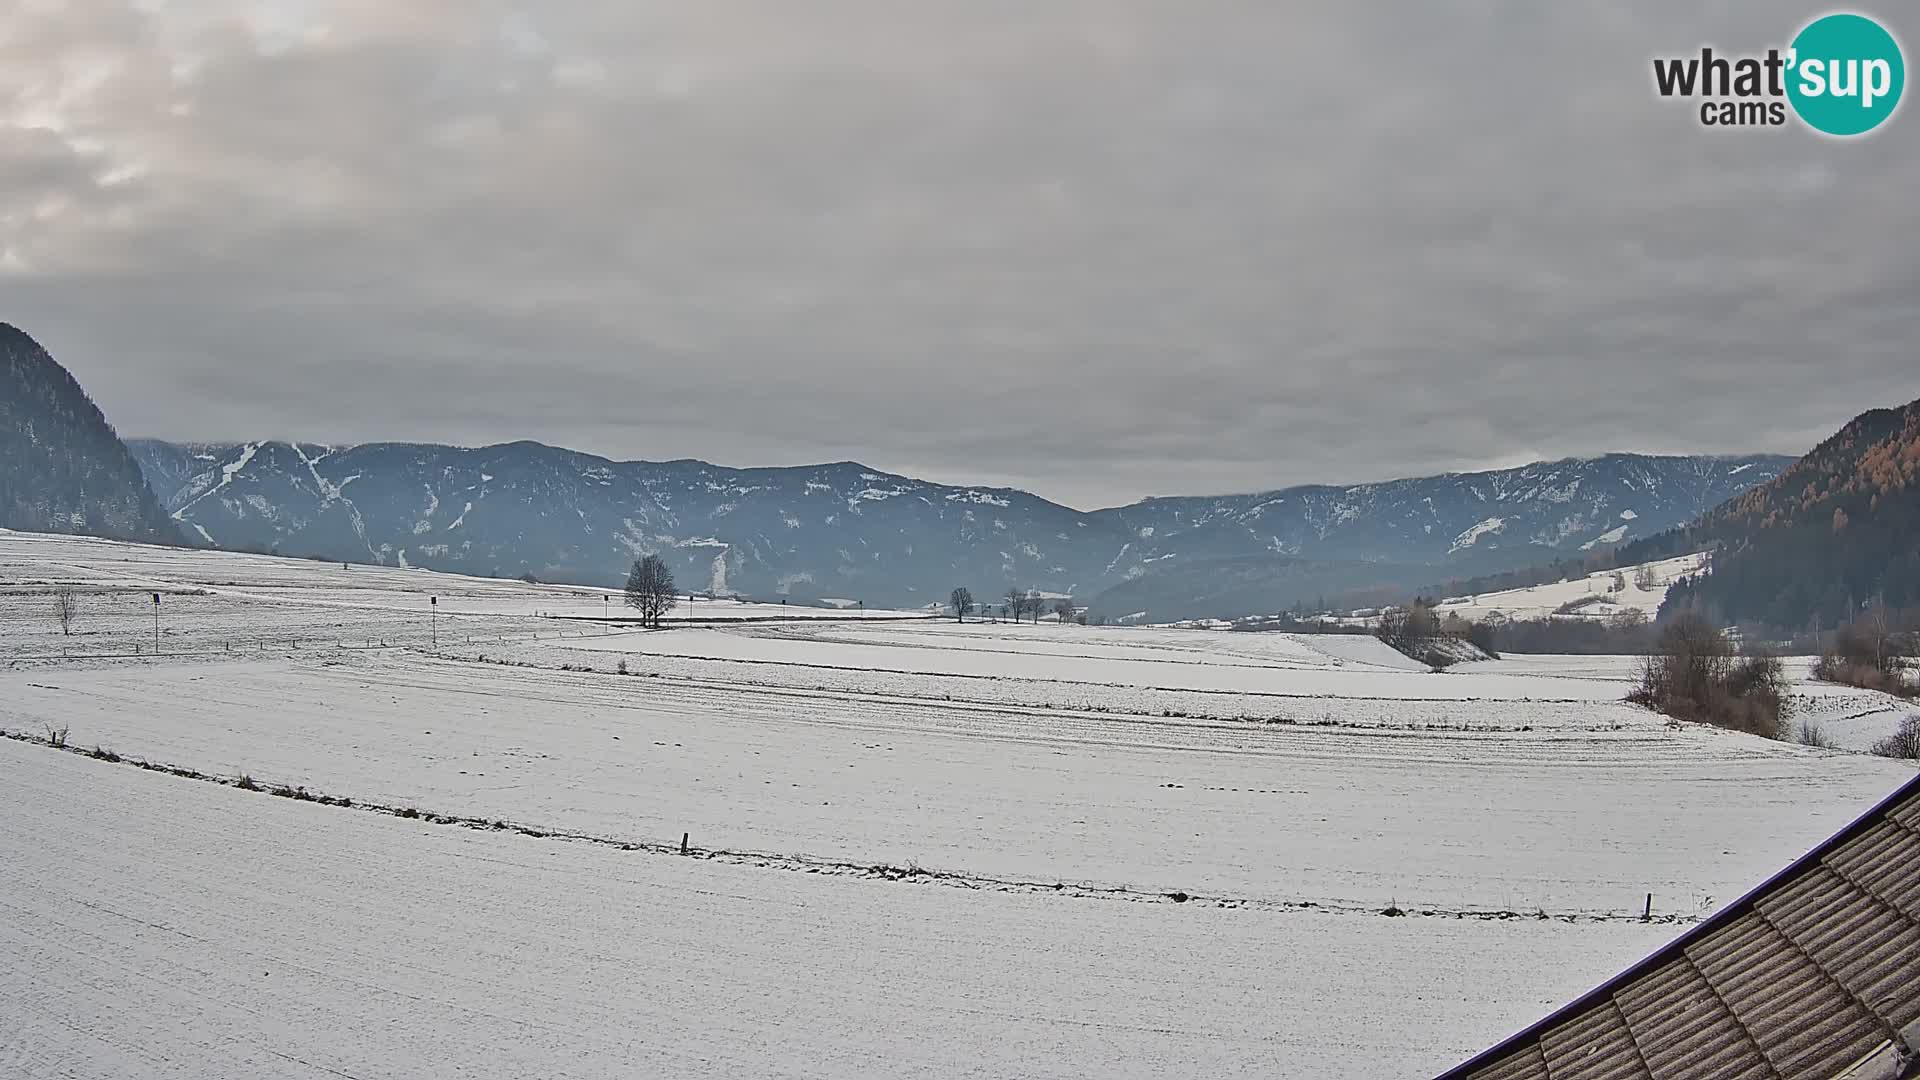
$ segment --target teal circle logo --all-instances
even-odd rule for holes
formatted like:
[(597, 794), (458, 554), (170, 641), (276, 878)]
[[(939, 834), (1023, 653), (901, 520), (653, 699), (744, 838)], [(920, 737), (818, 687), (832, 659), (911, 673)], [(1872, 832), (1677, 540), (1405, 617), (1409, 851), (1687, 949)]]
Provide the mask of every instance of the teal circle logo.
[(1806, 124), (1825, 134), (1844, 137), (1863, 134), (1877, 127), (1895, 111), (1904, 89), (1904, 61), (1897, 41), (1879, 23), (1862, 15), (1843, 13), (1824, 16), (1802, 28), (1791, 43), (1788, 97), (1795, 111)]

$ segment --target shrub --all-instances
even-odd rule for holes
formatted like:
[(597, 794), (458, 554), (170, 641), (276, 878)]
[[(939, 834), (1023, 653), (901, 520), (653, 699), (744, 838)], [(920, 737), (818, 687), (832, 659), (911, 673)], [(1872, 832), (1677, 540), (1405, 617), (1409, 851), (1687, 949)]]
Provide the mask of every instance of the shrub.
[(1920, 760), (1920, 713), (1905, 718), (1896, 732), (1874, 743), (1870, 750), (1878, 756), (1908, 760)]
[(1839, 749), (1838, 744), (1831, 739), (1817, 723), (1804, 719), (1798, 727), (1797, 740), (1802, 746), (1824, 749)]
[(1908, 679), (1903, 671), (1897, 669), (1889, 670), (1870, 663), (1856, 662), (1834, 650), (1822, 654), (1812, 667), (1811, 674), (1816, 680), (1883, 692), (1904, 697), (1920, 696), (1920, 688)]
[(247, 774), (242, 774), (236, 782), (235, 786), (243, 790), (252, 791), (257, 791), (261, 790), (260, 786)]
[(1682, 721), (1700, 722), (1781, 741), (1787, 737), (1786, 719), (1791, 708), (1790, 689), (1780, 658), (1764, 651), (1736, 658), (1721, 629), (1696, 613), (1686, 611), (1662, 628), (1657, 652), (1644, 659), (1638, 684), (1627, 699)]
[(1902, 629), (1910, 622), (1910, 614), (1895, 613), (1877, 605), (1835, 631), (1812, 671), (1816, 679), (1909, 697), (1920, 696), (1920, 688), (1908, 676), (1916, 647), (1914, 635)]
[(1555, 614), (1567, 615), (1576, 614), (1591, 606), (1611, 602), (1607, 596), (1598, 594), (1590, 594), (1563, 603), (1555, 608)]
[(49, 724), (45, 727), (48, 746), (56, 748), (63, 748), (67, 745), (69, 726), (64, 725), (56, 728)]

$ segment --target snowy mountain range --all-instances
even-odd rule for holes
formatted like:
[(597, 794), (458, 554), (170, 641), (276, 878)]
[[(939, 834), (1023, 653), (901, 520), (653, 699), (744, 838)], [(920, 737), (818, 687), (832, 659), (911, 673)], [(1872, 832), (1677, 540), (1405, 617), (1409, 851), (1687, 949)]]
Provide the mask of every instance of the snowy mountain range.
[(1085, 513), (1016, 489), (938, 485), (848, 463), (739, 470), (696, 461), (622, 462), (529, 442), (474, 448), (392, 443), (337, 447), (290, 443), (185, 444), (133, 439), (128, 445), (164, 506), (190, 537), (224, 548), (585, 583), (617, 583), (636, 554), (660, 553), (686, 588), (800, 600), (857, 599), (878, 607), (938, 603), (958, 584), (985, 600), (1016, 586), (1073, 595), (1102, 614), (1163, 619), (1267, 612), (1340, 589), (1419, 584), (1443, 576), (1512, 568), (1600, 548), (1667, 530), (1780, 473), (1791, 457), (1667, 457), (1624, 454), (1342, 487), (1305, 486), (1251, 495), (1163, 498)]

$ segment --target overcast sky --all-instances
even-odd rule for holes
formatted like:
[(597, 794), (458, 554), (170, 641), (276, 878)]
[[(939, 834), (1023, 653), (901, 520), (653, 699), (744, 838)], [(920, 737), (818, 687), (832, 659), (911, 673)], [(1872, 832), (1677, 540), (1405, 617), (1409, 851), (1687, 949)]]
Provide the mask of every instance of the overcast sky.
[(1652, 56), (1782, 45), (1820, 6), (1766, 2), (1588, 4), (1161, 0), (605, 0), (590, 4), (447, 0), (170, 4), (14, 0), (0, 16), (0, 317), (31, 332), (79, 377), (124, 434), (190, 439), (543, 441), (613, 456), (787, 465), (846, 458), (939, 481), (1013, 484), (1082, 508), (1140, 497), (1384, 478), (1611, 450), (1800, 452), (1861, 409), (1920, 397), (1920, 119), (1910, 106), (1866, 140), (1828, 141), (1801, 128), (1706, 131), (1691, 106), (1652, 95)]

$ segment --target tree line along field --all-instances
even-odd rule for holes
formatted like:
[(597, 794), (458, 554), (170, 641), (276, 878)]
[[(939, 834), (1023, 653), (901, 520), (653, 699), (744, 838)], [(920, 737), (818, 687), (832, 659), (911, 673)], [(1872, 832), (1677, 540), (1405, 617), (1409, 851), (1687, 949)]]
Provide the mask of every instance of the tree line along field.
[[(355, 579), (327, 564), (0, 534), (0, 771), (6, 790), (0, 937), (22, 962), (0, 980), (0, 1042), (29, 1075), (443, 1075), (448, 1068), (544, 1075), (1158, 1075), (1187, 1072), (1430, 1075), (1608, 976), (1797, 856), (1913, 773), (1910, 765), (1670, 722), (1620, 701), (1632, 676), (1623, 657), (1523, 657), (1431, 673), (1368, 638), (924, 621), (755, 622), (651, 631), (555, 621), (548, 587), (400, 571)], [(165, 588), (162, 618), (180, 624), (163, 655), (47, 653), (51, 609), (22, 595), (55, 579), (75, 588)], [(1864, 691), (1798, 684), (1831, 719), (1881, 706)], [(424, 627), (418, 600), (448, 596), (455, 611)], [(213, 643), (246, 630), (260, 646), (231, 653)], [(500, 627), (492, 641), (470, 640), (462, 625)]]

